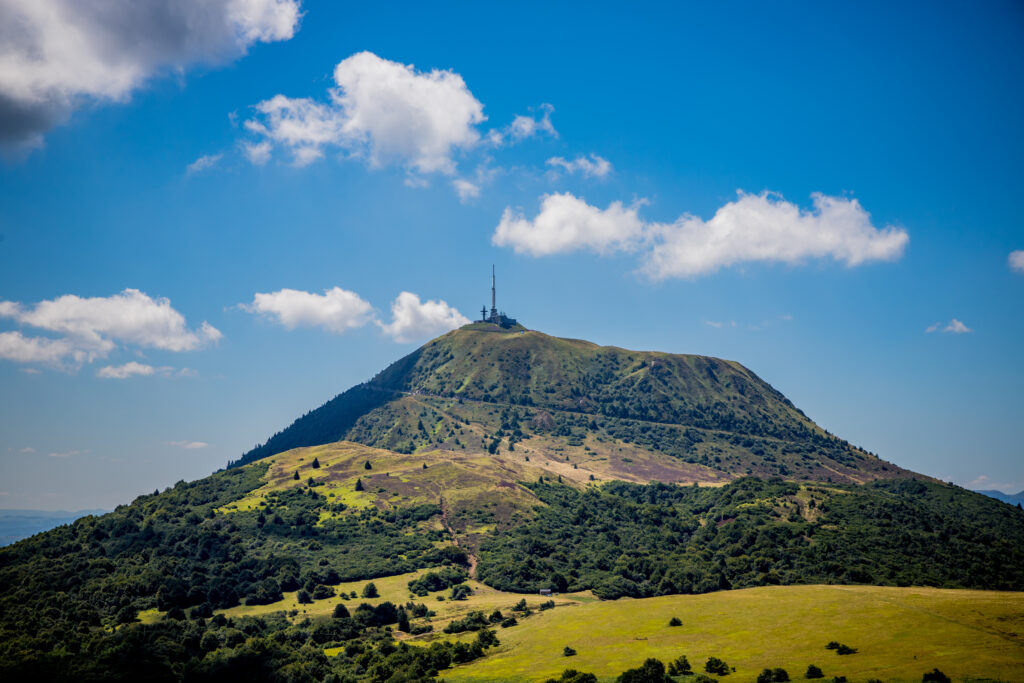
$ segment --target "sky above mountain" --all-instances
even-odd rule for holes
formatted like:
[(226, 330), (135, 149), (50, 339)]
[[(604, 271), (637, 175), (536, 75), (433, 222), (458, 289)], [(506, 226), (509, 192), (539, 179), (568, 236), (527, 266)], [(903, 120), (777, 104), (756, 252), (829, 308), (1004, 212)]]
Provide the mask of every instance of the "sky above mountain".
[(491, 263), (497, 266), (499, 307), (532, 329), (629, 348), (712, 355), (740, 361), (778, 389), (826, 429), (904, 467), (974, 488), (1023, 489), (1024, 227), (1017, 204), (1024, 175), (1024, 11), (1019, 4), (887, 3), (681, 6), (676, 3), (545, 3), (356, 6), (306, 0), (95, 2), (0, 0), (0, 508), (106, 508), (222, 466), (304, 413), (435, 336), (477, 317), (489, 297)]

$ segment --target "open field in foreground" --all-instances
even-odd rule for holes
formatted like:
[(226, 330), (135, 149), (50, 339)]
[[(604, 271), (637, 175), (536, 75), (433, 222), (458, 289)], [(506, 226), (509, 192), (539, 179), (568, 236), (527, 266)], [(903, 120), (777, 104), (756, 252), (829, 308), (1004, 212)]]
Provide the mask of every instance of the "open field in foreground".
[[(845, 675), (851, 683), (871, 680), (920, 682), (922, 674), (937, 667), (955, 680), (1024, 682), (1024, 593), (964, 590), (829, 585), (764, 587), (696, 595), (678, 595), (636, 600), (599, 601), (588, 592), (555, 596), (555, 609), (536, 611), (543, 598), (499, 591), (470, 580), (473, 593), (466, 601), (436, 600), (448, 590), (413, 599), (407, 588), (408, 581), (428, 570), (373, 580), (381, 595), (374, 599), (330, 598), (299, 606), (292, 591), (284, 600), (265, 606), (240, 606), (223, 612), (226, 616), (263, 615), (282, 610), (293, 613), (293, 620), (330, 616), (336, 603), (344, 601), (350, 610), (360, 603), (421, 601), (438, 613), (429, 620), (435, 632), (417, 637), (396, 633), (397, 638), (413, 643), (426, 643), (439, 638), (472, 640), (474, 633), (451, 637), (440, 632), (448, 622), (473, 610), (505, 612), (524, 596), (534, 613), (512, 628), (495, 628), (501, 644), (482, 659), (441, 673), (448, 682), (543, 681), (569, 668), (595, 673), (602, 681), (612, 681), (620, 673), (653, 656), (667, 663), (684, 654), (698, 672), (711, 655), (725, 660), (736, 671), (722, 680), (737, 683), (753, 681), (763, 668), (784, 667), (793, 680), (802, 680), (809, 663), (819, 666), (828, 680)], [(857, 653), (842, 656), (824, 646), (834, 640), (856, 649)], [(367, 581), (337, 585), (339, 591), (360, 593)], [(562, 650), (567, 644), (579, 653), (573, 657), (563, 657)], [(671, 617), (679, 617), (683, 626), (669, 627)]]
[[(920, 681), (923, 673), (937, 667), (955, 680), (1024, 681), (1024, 593), (858, 586), (767, 587), (687, 596), (668, 596), (639, 600), (575, 603), (534, 615), (517, 627), (497, 630), (502, 643), (485, 658), (442, 674), (446, 681), (538, 681), (558, 676), (566, 667), (593, 673), (607, 681), (651, 656), (668, 662), (685, 653), (697, 671), (711, 655), (723, 659), (736, 670), (725, 681), (753, 681), (763, 668), (783, 667), (793, 680), (802, 679), (809, 663), (820, 667), (828, 680), (841, 674), (853, 682), (875, 678), (887, 681)], [(832, 639), (858, 649), (855, 654), (841, 656), (824, 647)], [(567, 644), (579, 652), (575, 657), (563, 657), (562, 650)], [(667, 626), (674, 615), (683, 621), (682, 627)]]

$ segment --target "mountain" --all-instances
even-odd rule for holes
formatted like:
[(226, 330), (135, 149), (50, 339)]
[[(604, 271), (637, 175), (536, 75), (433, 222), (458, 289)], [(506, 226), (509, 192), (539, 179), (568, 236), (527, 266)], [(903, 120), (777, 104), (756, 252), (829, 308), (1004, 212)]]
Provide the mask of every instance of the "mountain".
[(978, 490), (976, 492), (1002, 501), (1013, 505), (1024, 504), (1024, 491), (1014, 494), (1009, 494), (996, 490)]
[(768, 384), (738, 363), (708, 357), (622, 350), (515, 328), (473, 324), (440, 337), (296, 421), (223, 471), (139, 498), (102, 516), (88, 516), (0, 549), (0, 676), (3, 680), (306, 681), (424, 681), (451, 667), (489, 656), (498, 643), (497, 628), (543, 628), (537, 591), (572, 594), (575, 604), (628, 597), (642, 599), (781, 585), (837, 583), (1024, 591), (1024, 512), (999, 501), (901, 469), (826, 433)]
[(108, 510), (83, 510), (75, 512), (22, 509), (0, 509), (0, 546), (8, 545), (33, 535), (73, 521), (81, 517), (89, 515), (98, 515), (108, 512)]
[[(477, 322), (443, 335), (389, 366), (371, 380), (350, 389), (302, 417), (232, 464), (237, 466), (294, 448), (346, 440), (400, 453), (419, 453), (432, 450), (478, 452), (516, 450), (550, 457), (570, 455), (628, 480), (722, 483), (746, 475), (850, 483), (912, 474), (841, 440), (817, 426), (778, 391), (737, 362), (702, 356), (633, 351), (572, 339), (556, 338), (518, 326), (508, 329)], [(635, 462), (634, 453), (657, 466), (645, 473)]]

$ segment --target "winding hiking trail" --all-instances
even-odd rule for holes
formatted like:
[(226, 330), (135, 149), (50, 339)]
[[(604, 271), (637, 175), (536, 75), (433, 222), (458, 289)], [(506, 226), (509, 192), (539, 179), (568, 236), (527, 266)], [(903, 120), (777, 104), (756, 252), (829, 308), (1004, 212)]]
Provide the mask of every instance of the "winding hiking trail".
[(441, 496), (440, 501), (442, 523), (451, 536), (455, 546), (464, 550), (468, 556), (470, 578), (476, 579), (478, 562), (477, 558), (470, 548), (462, 547), (456, 532), (449, 522), (449, 508), (446, 500)]

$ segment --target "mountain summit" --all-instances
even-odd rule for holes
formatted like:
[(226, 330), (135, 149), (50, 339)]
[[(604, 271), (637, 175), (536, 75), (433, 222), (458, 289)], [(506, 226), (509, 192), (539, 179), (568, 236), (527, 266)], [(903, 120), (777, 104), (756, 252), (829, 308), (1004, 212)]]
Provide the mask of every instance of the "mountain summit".
[(724, 482), (748, 475), (841, 483), (905, 476), (910, 474), (824, 431), (774, 388), (740, 363), (705, 356), (633, 351), (548, 335), (516, 325), (506, 327), (490, 322), (476, 322), (438, 337), (396, 362), (365, 383), (353, 387), (298, 419), (232, 464), (237, 467), (296, 447), (320, 445), (345, 440), (404, 454), (435, 452), (487, 453), (525, 462), (532, 456), (573, 462), (577, 479), (596, 474), (633, 481)]

